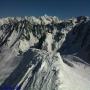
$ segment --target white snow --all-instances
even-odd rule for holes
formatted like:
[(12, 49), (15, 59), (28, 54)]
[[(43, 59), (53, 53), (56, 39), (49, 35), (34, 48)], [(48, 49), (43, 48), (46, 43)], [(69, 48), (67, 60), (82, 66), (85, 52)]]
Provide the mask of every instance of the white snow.
[(43, 44), (42, 49), (43, 49), (49, 52), (52, 52), (52, 45), (53, 41), (52, 34), (50, 33), (46, 33), (46, 38)]

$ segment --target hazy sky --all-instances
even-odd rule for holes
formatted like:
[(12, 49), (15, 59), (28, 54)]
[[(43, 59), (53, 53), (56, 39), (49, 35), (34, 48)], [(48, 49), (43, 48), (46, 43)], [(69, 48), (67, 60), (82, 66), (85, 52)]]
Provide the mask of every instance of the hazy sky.
[(3, 15), (4, 17), (9, 16), (29, 16), (33, 15), (36, 16), (40, 16), (45, 14), (53, 16), (56, 15), (54, 16), (58, 16), (62, 18), (68, 18), (74, 16), (78, 16), (83, 15), (90, 16), (90, 0), (0, 0), (0, 14), (1, 18)]

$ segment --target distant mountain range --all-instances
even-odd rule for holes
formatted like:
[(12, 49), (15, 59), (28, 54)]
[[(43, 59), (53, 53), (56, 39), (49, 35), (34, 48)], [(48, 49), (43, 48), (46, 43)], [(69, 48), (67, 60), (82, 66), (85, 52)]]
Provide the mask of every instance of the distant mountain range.
[(51, 16), (43, 15), (45, 16), (36, 17), (32, 16), (28, 17), (27, 16), (23, 17), (14, 17), (0, 18), (0, 90), (90, 90), (90, 17), (85, 16), (81, 16), (73, 18), (66, 20), (62, 20), (55, 16)]

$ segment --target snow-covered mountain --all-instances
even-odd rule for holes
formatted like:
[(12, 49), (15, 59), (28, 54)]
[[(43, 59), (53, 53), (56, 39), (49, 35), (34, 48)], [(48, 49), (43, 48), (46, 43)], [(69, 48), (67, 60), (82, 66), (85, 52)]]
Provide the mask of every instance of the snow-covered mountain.
[(62, 20), (55, 16), (54, 17), (45, 15), (44, 16), (36, 17), (32, 16), (28, 17), (27, 16), (23, 17), (14, 17), (0, 18), (0, 90), (8, 90), (6, 89), (13, 90), (90, 90), (90, 18), (85, 16), (82, 16), (73, 18), (66, 20)]

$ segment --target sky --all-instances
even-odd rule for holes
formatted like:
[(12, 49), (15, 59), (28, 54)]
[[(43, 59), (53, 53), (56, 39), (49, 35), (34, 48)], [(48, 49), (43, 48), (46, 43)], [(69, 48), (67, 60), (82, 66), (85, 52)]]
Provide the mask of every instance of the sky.
[(90, 0), (0, 0), (0, 17), (4, 17), (11, 16), (11, 17), (16, 16), (41, 16), (45, 14), (52, 16), (57, 16), (61, 18), (67, 18), (79, 16), (90, 16)]

